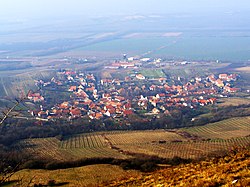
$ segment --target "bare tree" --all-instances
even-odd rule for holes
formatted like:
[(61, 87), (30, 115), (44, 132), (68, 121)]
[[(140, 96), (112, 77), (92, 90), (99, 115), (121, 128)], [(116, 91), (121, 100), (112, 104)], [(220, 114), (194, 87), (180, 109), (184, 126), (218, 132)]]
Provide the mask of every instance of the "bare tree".
[(3, 111), (2, 112), (3, 116), (4, 117), (0, 118), (0, 126), (4, 123), (7, 118), (10, 117), (11, 113), (16, 109), (19, 104), (20, 106), (20, 104), (23, 100), (24, 99), (19, 100), (17, 98), (14, 104), (11, 108), (7, 108), (7, 110)]
[[(0, 186), (4, 184), (8, 181), (10, 180), (10, 179), (16, 172), (20, 166), (22, 162), (20, 158), (20, 161), (14, 164), (10, 164), (8, 160), (13, 158), (13, 153), (11, 152), (6, 152), (3, 150), (1, 150), (0, 161)], [(3, 111), (2, 112), (2, 116), (0, 119), (0, 126), (2, 126), (7, 119), (11, 117), (13, 117), (12, 114), (13, 111), (23, 102), (24, 98), (20, 99), (15, 99), (15, 101), (13, 103), (14, 105), (10, 107), (6, 107), (7, 109)], [(0, 148), (0, 149), (4, 149), (2, 148), (4, 147)]]

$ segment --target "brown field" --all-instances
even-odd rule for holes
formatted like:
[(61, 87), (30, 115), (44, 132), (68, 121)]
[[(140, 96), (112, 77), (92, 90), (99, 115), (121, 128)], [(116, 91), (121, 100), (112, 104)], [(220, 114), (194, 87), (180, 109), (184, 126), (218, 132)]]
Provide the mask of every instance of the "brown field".
[[(197, 158), (207, 156), (218, 152), (218, 153), (226, 151), (235, 146), (243, 147), (250, 144), (250, 117), (243, 117), (241, 118), (234, 118), (198, 127), (185, 128), (169, 132), (164, 130), (136, 131), (117, 131), (81, 134), (68, 137), (61, 141), (55, 138), (27, 139), (16, 144), (16, 149), (31, 153), (33, 157), (60, 161), (75, 160), (83, 158), (103, 157), (124, 158), (128, 158), (135, 153), (139, 153), (159, 156), (165, 158), (170, 158), (177, 156), (184, 158)], [(182, 134), (183, 131), (194, 137), (194, 139)]]
[[(81, 187), (88, 186), (98, 186), (103, 183), (108, 183), (111, 181), (116, 180), (120, 178), (127, 178), (131, 176), (135, 177), (139, 176), (140, 172), (132, 170), (125, 171), (117, 166), (110, 165), (106, 165), (102, 164), (103, 165), (93, 165), (75, 168), (63, 169), (56, 170), (52, 171), (44, 170), (23, 170), (18, 172), (13, 176), (11, 177), (11, 181), (22, 179), (22, 186), (34, 186), (34, 184), (38, 184), (45, 185), (51, 180), (55, 180), (56, 186), (64, 186), (73, 187), (77, 186)], [(14, 186), (13, 182), (10, 186)]]
[(147, 154), (148, 155), (153, 155), (165, 158), (172, 158), (176, 156), (178, 157), (185, 158), (196, 159), (205, 157), (209, 156), (213, 156), (223, 154), (227, 151), (232, 149), (233, 147), (240, 146), (244, 147), (245, 146), (250, 144), (250, 137), (246, 137), (242, 138), (238, 138), (226, 140), (214, 140), (208, 141), (188, 142), (170, 143), (160, 144), (156, 143), (152, 144), (143, 144), (127, 145), (125, 144), (117, 146), (122, 150), (135, 153)]
[(122, 132), (124, 131), (107, 133), (105, 135), (113, 145), (122, 145), (127, 144), (125, 145), (142, 144), (148, 144), (157, 142), (161, 140), (166, 140), (164, 141), (171, 142), (177, 140), (187, 141), (186, 139), (177, 134), (163, 130), (153, 130), (149, 131), (140, 131)]
[(55, 138), (37, 138), (24, 140), (15, 145), (15, 148), (21, 151), (27, 152), (31, 154), (35, 158), (39, 158), (60, 161), (66, 161), (75, 160), (83, 158), (103, 157), (124, 158), (128, 157), (124, 155), (115, 150), (111, 149), (109, 145), (106, 143), (104, 138), (99, 134), (92, 133), (94, 134), (83, 134), (70, 137), (66, 140), (60, 141)]
[(245, 66), (247, 67), (236, 68), (237, 71), (245, 72), (249, 72), (250, 74), (250, 66)]
[[(66, 137), (61, 141), (55, 138), (27, 139), (16, 144), (16, 149), (31, 153), (32, 157), (43, 159), (47, 159), (59, 161), (70, 161), (82, 158), (104, 157), (123, 158), (130, 158), (137, 153), (140, 154), (155, 155), (164, 158), (172, 158), (176, 156), (183, 158), (189, 158), (193, 159), (211, 156), (223, 155), (236, 147), (244, 147), (250, 145), (250, 117), (242, 117), (240, 118), (233, 118), (210, 124), (204, 126), (188, 128), (177, 129), (170, 131), (161, 130), (139, 131), (117, 131), (89, 133), (82, 134)], [(102, 164), (66, 169), (60, 169), (52, 171), (42, 170), (23, 170), (16, 173), (11, 179), (11, 181), (22, 179), (22, 186), (31, 186), (39, 183), (45, 185), (51, 180), (55, 180), (56, 185), (61, 186), (104, 186), (112, 181), (121, 181), (126, 178), (129, 179), (125, 184), (129, 184), (130, 178), (140, 177), (142, 173), (131, 170), (125, 171), (117, 166)], [(15, 183), (10, 183), (10, 187)], [(189, 136), (197, 138), (193, 139)], [(183, 134), (184, 131), (188, 134)]]
[(113, 72), (110, 70), (105, 71), (107, 70), (103, 71), (102, 70), (100, 77), (104, 79), (109, 79), (110, 78), (111, 80), (112, 76), (111, 73)]
[(246, 104), (250, 104), (250, 99), (246, 98), (221, 98), (223, 99), (219, 99), (218, 101), (218, 103), (219, 101), (218, 106), (231, 106), (229, 105), (236, 106)]
[(183, 164), (176, 166), (170, 167), (150, 173), (139, 175), (141, 176), (120, 180), (116, 180), (105, 186), (128, 186), (132, 187), (145, 186), (159, 186), (170, 187), (174, 186), (183, 187), (197, 186), (201, 187), (210, 186), (226, 186), (230, 187), (235, 186), (243, 187), (250, 186), (250, 182), (249, 169), (248, 167), (250, 163), (250, 150), (244, 149), (246, 150), (239, 150), (235, 153), (228, 154), (227, 156), (216, 159), (211, 159), (199, 162), (196, 162), (188, 164)]
[(230, 139), (234, 138), (245, 137), (250, 135), (250, 117), (241, 117), (237, 118), (233, 118), (214, 123), (208, 124), (204, 126), (187, 128), (181, 130), (187, 132), (193, 135), (196, 135), (200, 137), (212, 139)]

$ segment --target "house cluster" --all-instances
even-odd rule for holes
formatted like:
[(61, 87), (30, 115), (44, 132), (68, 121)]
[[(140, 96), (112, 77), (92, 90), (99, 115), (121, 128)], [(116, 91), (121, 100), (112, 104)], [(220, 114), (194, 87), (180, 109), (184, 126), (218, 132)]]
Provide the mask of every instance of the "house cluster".
[(229, 74), (231, 75), (225, 74), (219, 74), (217, 78), (215, 75), (212, 75), (208, 76), (208, 80), (215, 85), (220, 88), (222, 88), (224, 92), (233, 93), (234, 93), (240, 90), (239, 88), (235, 88), (229, 83), (231, 83), (237, 80), (238, 76), (237, 74)]
[(40, 93), (36, 92), (29, 91), (28, 96), (27, 94), (27, 98), (35, 103), (38, 102), (44, 101), (44, 97), (43, 96), (42, 97)]
[(180, 80), (171, 80), (169, 84), (166, 77), (162, 77), (158, 80), (150, 81), (141, 74), (137, 74), (133, 77), (126, 76), (124, 80), (116, 79), (104, 79), (98, 80), (94, 74), (88, 73), (83, 73), (72, 71), (64, 71), (59, 73), (58, 79), (54, 77), (48, 82), (43, 81), (41, 80), (36, 83), (43, 89), (52, 87), (52, 84), (65, 89), (61, 91), (70, 95), (67, 100), (64, 100), (59, 103), (54, 103), (53, 107), (49, 108), (46, 108), (46, 101), (39, 93), (29, 93), (28, 98), (34, 102), (45, 101), (45, 102), (40, 105), (39, 111), (31, 111), (31, 115), (45, 119), (71, 119), (83, 117), (87, 117), (90, 119), (95, 119), (99, 120), (109, 118), (115, 119), (113, 118), (125, 119), (134, 114), (156, 115), (162, 113), (169, 115), (169, 109), (188, 107), (192, 109), (215, 103), (217, 97), (223, 93), (236, 91), (236, 88), (232, 88), (232, 82), (237, 80), (237, 74), (226, 75), (228, 74), (212, 75), (205, 77), (196, 77), (189, 81), (180, 84)]

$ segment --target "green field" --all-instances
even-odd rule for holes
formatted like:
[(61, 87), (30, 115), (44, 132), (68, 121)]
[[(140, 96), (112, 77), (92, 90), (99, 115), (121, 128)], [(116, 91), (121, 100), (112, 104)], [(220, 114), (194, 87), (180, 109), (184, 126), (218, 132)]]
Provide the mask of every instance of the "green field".
[(147, 78), (153, 78), (151, 79), (157, 78), (166, 77), (165, 72), (164, 74), (163, 70), (159, 69), (144, 69), (140, 71), (141, 74)]

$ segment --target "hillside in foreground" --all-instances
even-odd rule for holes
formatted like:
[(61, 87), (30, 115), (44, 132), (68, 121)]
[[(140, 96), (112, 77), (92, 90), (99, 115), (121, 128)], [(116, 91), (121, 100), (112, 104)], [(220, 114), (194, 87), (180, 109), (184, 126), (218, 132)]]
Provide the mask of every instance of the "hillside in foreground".
[(218, 158), (214, 158), (210, 160), (202, 161), (195, 163), (179, 165), (179, 166), (170, 167), (151, 173), (144, 174), (134, 178), (133, 177), (123, 180), (118, 180), (106, 185), (113, 186), (190, 186), (242, 186), (250, 186), (250, 153), (249, 148), (248, 150), (234, 151), (224, 157)]
[[(121, 167), (107, 164), (103, 164), (86, 166), (66, 169), (50, 170), (38, 169), (40, 170), (28, 169), (19, 171), (10, 178), (10, 182), (8, 186), (33, 186), (37, 185), (46, 186), (100, 186), (175, 186), (203, 186), (201, 187), (210, 186), (244, 186), (242, 187), (250, 186), (250, 147), (247, 149), (232, 151), (223, 157), (216, 157), (205, 160), (193, 162), (188, 164), (183, 164), (175, 166), (165, 165), (161, 165), (162, 169), (147, 173), (134, 170), (123, 170)], [(21, 179), (21, 183), (17, 181)]]

